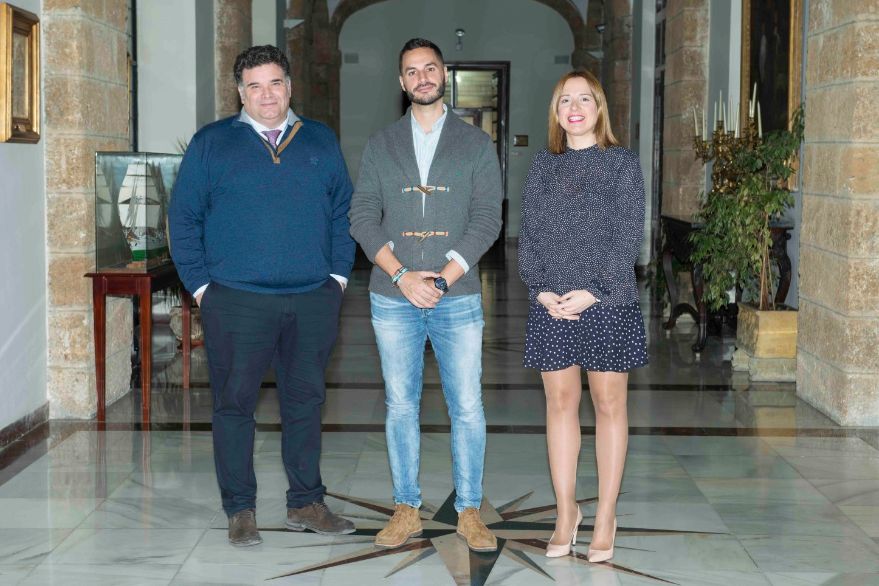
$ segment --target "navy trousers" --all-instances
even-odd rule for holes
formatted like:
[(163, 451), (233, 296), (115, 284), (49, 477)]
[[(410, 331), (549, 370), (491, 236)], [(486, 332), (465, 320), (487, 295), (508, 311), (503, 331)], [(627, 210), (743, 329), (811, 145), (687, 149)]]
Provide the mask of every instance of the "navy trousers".
[(321, 407), (325, 400), (325, 370), (337, 335), (339, 314), (343, 292), (339, 283), (331, 277), (317, 289), (303, 293), (274, 295), (248, 292), (211, 283), (201, 299), (201, 312), (213, 399), (213, 442), (216, 472), (224, 510), (228, 516), (245, 509), (255, 508), (257, 489), (253, 463), (255, 424), (254, 414), (262, 379), (274, 361), (282, 426), (282, 459), (289, 483), (287, 508), (297, 508), (322, 500), (326, 490), (322, 483), (319, 466), (321, 447)]

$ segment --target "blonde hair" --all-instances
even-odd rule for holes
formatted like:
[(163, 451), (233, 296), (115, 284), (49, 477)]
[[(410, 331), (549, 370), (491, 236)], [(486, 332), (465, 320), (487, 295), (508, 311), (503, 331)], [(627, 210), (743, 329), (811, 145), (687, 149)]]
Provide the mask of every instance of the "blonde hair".
[(561, 154), (567, 149), (566, 133), (559, 123), (558, 112), (558, 105), (565, 83), (569, 80), (575, 78), (582, 78), (586, 80), (592, 91), (597, 110), (597, 118), (595, 128), (595, 135), (598, 146), (602, 149), (619, 144), (613, 133), (610, 124), (606, 96), (599, 80), (591, 72), (584, 70), (574, 70), (562, 76), (555, 86), (549, 107), (548, 122), (548, 151), (554, 154)]

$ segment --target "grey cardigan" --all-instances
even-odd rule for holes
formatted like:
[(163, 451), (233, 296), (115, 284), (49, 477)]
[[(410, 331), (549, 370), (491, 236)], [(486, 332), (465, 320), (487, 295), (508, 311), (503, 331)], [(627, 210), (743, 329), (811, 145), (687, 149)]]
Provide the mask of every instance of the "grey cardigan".
[[(469, 271), (449, 289), (448, 296), (481, 293), (477, 262), (499, 235), (501, 224), (502, 184), (496, 150), (487, 133), (464, 122), (449, 109), (429, 172), (426, 198), (422, 209), (422, 193), (419, 189), (420, 177), (415, 157), (410, 116), (411, 111), (396, 122), (371, 136), (365, 148), (349, 214), (352, 235), (372, 262), (385, 243), (392, 242), (395, 256), (409, 269), (438, 271), (447, 264), (446, 252), (454, 249), (469, 264)], [(396, 297), (403, 296), (385, 272), (374, 265), (369, 288), (374, 293)]]

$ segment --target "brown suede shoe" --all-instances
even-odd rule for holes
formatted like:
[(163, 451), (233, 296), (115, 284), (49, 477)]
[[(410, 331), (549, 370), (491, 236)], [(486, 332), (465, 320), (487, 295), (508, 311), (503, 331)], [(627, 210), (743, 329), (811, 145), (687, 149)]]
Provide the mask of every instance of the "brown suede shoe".
[(465, 539), (470, 550), (478, 552), (489, 552), (497, 550), (497, 541), (495, 537), (482, 521), (478, 509), (474, 508), (468, 508), (458, 514), (457, 534), (462, 538)]
[(258, 532), (255, 519), (255, 509), (247, 509), (238, 512), (229, 517), (229, 528), (228, 533), (229, 541), (231, 545), (240, 547), (256, 545), (263, 542)]
[(287, 509), (286, 529), (297, 531), (308, 529), (316, 533), (324, 535), (340, 535), (353, 533), (356, 529), (352, 522), (331, 512), (324, 502), (315, 502), (300, 508)]
[(403, 504), (397, 504), (393, 515), (386, 526), (375, 536), (375, 546), (383, 548), (396, 548), (402, 546), (411, 537), (421, 535), (422, 531), (422, 525), (418, 510), (410, 506)]

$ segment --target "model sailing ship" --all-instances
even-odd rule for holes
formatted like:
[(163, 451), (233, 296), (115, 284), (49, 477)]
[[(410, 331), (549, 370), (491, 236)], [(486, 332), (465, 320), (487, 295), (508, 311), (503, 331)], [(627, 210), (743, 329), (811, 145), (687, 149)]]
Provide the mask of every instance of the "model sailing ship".
[(117, 207), (124, 236), (130, 249), (132, 262), (128, 263), (129, 268), (147, 268), (161, 264), (169, 259), (165, 203), (167, 199), (161, 173), (158, 167), (144, 162), (133, 162), (128, 165), (119, 195)]

